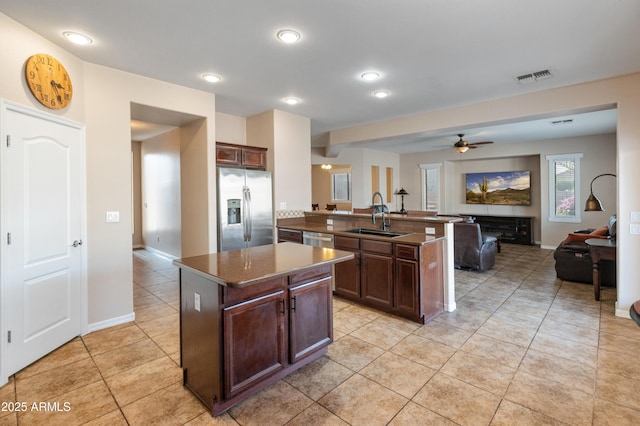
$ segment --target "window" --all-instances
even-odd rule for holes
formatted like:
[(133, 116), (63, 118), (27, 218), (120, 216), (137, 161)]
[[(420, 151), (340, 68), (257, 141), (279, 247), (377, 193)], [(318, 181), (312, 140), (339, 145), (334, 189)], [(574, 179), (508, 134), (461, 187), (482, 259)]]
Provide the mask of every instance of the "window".
[(351, 173), (332, 173), (332, 201), (351, 201)]
[(422, 201), (421, 210), (438, 212), (440, 208), (440, 168), (441, 164), (438, 163), (434, 164), (422, 164), (419, 166), (422, 170)]
[(581, 153), (572, 154), (550, 155), (546, 157), (549, 163), (549, 221), (556, 222), (581, 222), (580, 209), (581, 202), (580, 197), (580, 163)]

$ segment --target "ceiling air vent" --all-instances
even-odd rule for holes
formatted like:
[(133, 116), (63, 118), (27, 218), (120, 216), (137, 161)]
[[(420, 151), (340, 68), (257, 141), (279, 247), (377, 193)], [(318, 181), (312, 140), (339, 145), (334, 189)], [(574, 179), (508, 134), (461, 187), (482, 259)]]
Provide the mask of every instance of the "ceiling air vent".
[(521, 75), (516, 77), (516, 80), (521, 84), (527, 84), (552, 77), (552, 73), (548, 70), (543, 70)]
[(561, 120), (555, 120), (550, 122), (550, 124), (555, 125), (565, 125), (573, 123), (573, 119), (565, 119)]

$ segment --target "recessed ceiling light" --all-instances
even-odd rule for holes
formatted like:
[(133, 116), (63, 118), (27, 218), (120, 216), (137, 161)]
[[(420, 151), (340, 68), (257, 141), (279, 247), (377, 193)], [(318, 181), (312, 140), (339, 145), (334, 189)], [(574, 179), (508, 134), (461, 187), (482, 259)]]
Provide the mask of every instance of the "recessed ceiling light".
[(67, 31), (63, 33), (63, 36), (73, 43), (75, 44), (82, 45), (87, 45), (92, 43), (93, 41), (91, 38), (85, 35), (80, 33)]
[(300, 33), (294, 30), (290, 29), (284, 29), (279, 31), (278, 30), (277, 37), (278, 39), (285, 43), (294, 43), (300, 40), (301, 36)]
[(378, 72), (370, 71), (362, 74), (361, 73), (361, 78), (366, 81), (373, 81), (379, 78), (380, 78), (380, 74)]
[(383, 90), (373, 91), (373, 96), (379, 98), (385, 98), (389, 96), (391, 94), (387, 91)]
[(296, 105), (302, 101), (298, 98), (292, 97), (286, 97), (288, 98), (284, 98), (283, 101), (284, 102), (289, 105)]
[(220, 81), (223, 79), (219, 76), (214, 74), (206, 73), (202, 75), (202, 78), (206, 81), (211, 83), (215, 83)]

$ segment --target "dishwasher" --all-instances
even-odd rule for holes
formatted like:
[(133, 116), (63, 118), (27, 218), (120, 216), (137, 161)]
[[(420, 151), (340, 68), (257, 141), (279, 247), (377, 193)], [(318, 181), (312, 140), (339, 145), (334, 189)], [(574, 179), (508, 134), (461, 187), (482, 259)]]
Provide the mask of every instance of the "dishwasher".
[(333, 234), (328, 234), (317, 232), (313, 232), (303, 231), (303, 244), (312, 246), (317, 247), (330, 248), (334, 248)]

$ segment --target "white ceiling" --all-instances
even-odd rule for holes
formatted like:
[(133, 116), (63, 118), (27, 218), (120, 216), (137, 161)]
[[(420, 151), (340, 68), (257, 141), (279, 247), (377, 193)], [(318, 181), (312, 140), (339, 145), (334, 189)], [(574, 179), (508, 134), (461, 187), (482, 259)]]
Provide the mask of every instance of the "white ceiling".
[[(313, 145), (322, 144), (327, 131), (412, 114), (585, 82), (640, 71), (640, 0), (493, 0), (489, 1), (437, 0), (342, 0), (215, 0), (113, 0), (107, 1), (65, 0), (0, 0), (0, 11), (86, 61), (198, 89), (216, 93), (216, 111), (246, 117), (275, 108), (311, 117)], [(375, 142), (370, 146), (401, 152), (452, 144), (460, 132), (474, 138), (515, 141), (521, 134), (538, 140), (552, 133), (547, 120), (534, 120), (524, 126), (507, 123), (486, 128), (448, 129), (446, 135), (409, 135), (401, 140)], [(581, 124), (589, 125), (589, 132), (604, 133), (615, 129), (615, 113), (600, 117), (596, 114), (589, 117), (603, 122), (601, 127), (576, 119), (571, 128), (577, 135), (587, 131)], [(82, 47), (68, 44), (61, 34), (70, 29), (92, 36), (94, 44)], [(281, 28), (296, 28), (303, 36), (296, 45), (283, 45), (274, 35)], [(514, 77), (549, 68), (553, 77), (530, 84), (519, 84)], [(363, 82), (358, 76), (369, 69), (381, 72), (382, 78), (375, 82)], [(199, 77), (206, 72), (219, 74), (223, 81), (211, 85)], [(387, 99), (376, 99), (370, 94), (378, 88), (391, 92)], [(300, 105), (290, 106), (281, 101), (289, 95), (302, 99)], [(568, 125), (562, 132), (571, 135)]]

